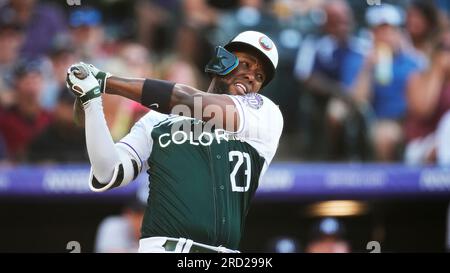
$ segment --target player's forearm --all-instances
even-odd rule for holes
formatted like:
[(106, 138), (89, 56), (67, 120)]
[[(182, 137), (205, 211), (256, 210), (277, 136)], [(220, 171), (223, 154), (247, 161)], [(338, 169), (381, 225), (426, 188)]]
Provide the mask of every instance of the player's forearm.
[[(143, 92), (156, 92), (159, 90), (149, 90), (148, 88), (144, 90), (145, 79), (135, 78), (126, 78), (114, 76), (109, 77), (106, 83), (106, 93), (111, 94), (119, 95), (130, 99), (140, 103), (142, 102), (142, 98)], [(171, 90), (162, 90), (164, 91), (171, 92), (169, 101), (168, 108), (172, 109), (171, 108), (176, 105), (186, 105), (189, 107), (193, 107), (194, 99), (193, 99), (196, 94), (205, 93), (201, 91), (187, 85), (175, 84)], [(147, 103), (160, 103), (157, 101), (150, 101)]]
[(106, 93), (111, 94), (120, 95), (120, 96), (128, 98), (137, 102), (141, 102), (142, 91), (145, 79), (137, 78), (127, 78), (112, 76), (107, 79), (106, 84)]
[(110, 181), (113, 176), (114, 169), (120, 162), (119, 156), (108, 128), (104, 117), (102, 104), (100, 98), (91, 102), (85, 107), (85, 129), (87, 149), (94, 175), (100, 183), (106, 183)]

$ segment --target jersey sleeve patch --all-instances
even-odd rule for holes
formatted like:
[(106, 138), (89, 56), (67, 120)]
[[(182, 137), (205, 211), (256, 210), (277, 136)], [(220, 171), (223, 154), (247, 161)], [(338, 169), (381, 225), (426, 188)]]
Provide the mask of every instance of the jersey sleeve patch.
[(255, 93), (249, 93), (244, 96), (243, 99), (244, 104), (254, 109), (259, 109), (263, 106), (264, 102), (263, 98), (259, 94)]

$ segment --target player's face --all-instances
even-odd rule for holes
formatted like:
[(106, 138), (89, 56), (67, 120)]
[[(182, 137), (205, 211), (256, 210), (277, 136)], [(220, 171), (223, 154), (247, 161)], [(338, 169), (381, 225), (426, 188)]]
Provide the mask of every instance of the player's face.
[(239, 65), (231, 72), (227, 75), (219, 78), (219, 88), (223, 90), (227, 90), (227, 92), (222, 92), (232, 95), (244, 95), (248, 93), (254, 93), (259, 92), (265, 80), (266, 76), (263, 68), (263, 64), (254, 56), (248, 53), (240, 52), (232, 52), (237, 56), (239, 60)]

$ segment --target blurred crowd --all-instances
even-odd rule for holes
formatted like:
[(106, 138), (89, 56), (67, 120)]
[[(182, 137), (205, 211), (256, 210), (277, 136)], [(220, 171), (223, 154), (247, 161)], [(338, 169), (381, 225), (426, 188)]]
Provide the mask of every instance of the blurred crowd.
[(270, 240), (265, 249), (266, 252), (273, 253), (350, 253), (353, 251), (349, 240), (348, 239), (348, 233), (343, 221), (335, 217), (320, 217), (314, 221), (306, 232), (308, 238), (303, 243), (294, 236), (279, 236)]
[[(87, 162), (83, 128), (73, 123), (72, 110), (74, 98), (65, 88), (66, 69), (73, 63), (81, 60), (120, 76), (156, 78), (187, 84), (205, 90), (210, 82), (203, 68), (213, 54), (215, 45), (223, 45), (240, 31), (251, 29), (263, 32), (272, 37), (279, 49), (280, 60), (275, 79), (262, 93), (279, 105), (286, 121), (277, 160), (322, 161), (362, 161), (405, 162), (409, 164), (450, 164), (450, 127), (450, 5), (448, 1), (405, 0), (401, 1), (371, 1), (349, 0), (174, 0), (97, 1), (91, 4), (81, 0), (79, 5), (69, 5), (67, 1), (7, 0), (0, 3), (0, 161), (7, 163), (38, 162)], [(138, 104), (116, 96), (104, 96), (105, 117), (115, 140), (120, 139), (147, 110)]]

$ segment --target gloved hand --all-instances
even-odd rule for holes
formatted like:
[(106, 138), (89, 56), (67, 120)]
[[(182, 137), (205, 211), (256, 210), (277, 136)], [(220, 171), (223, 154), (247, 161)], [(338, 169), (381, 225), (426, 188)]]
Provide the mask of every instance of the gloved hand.
[(97, 80), (91, 72), (87, 65), (82, 63), (78, 63), (69, 67), (68, 72), (67, 70), (66, 84), (69, 90), (73, 92), (81, 102), (85, 106), (93, 99), (101, 96), (100, 86)]
[(100, 91), (103, 93), (107, 93), (105, 92), (106, 84), (106, 80), (112, 75), (108, 72), (106, 72), (98, 69), (98, 68), (91, 64), (87, 64), (82, 62), (80, 64), (87, 66), (91, 73), (92, 73), (99, 83), (100, 87)]

